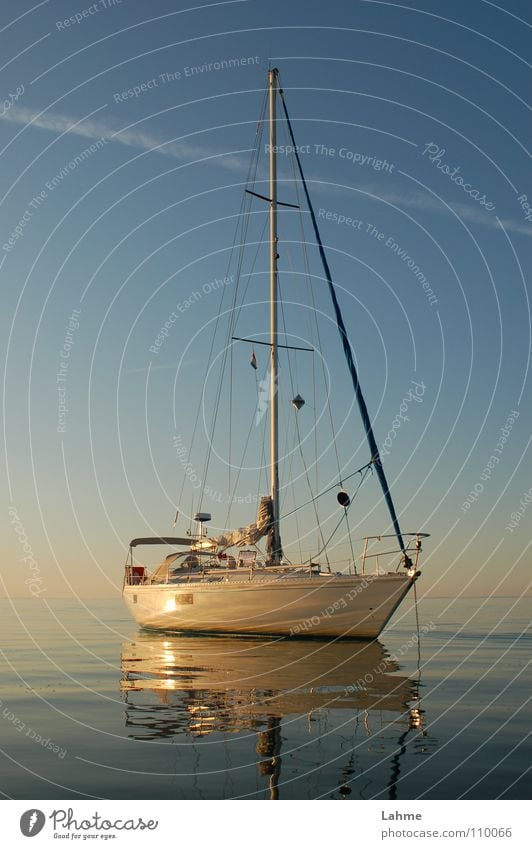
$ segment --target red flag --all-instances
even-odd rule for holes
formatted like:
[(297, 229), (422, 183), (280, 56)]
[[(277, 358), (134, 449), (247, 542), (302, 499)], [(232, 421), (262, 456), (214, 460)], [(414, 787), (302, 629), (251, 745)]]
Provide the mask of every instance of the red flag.
[(250, 362), (250, 366), (251, 365), (253, 369), (257, 370), (257, 362), (255, 353), (253, 350), (252, 355)]

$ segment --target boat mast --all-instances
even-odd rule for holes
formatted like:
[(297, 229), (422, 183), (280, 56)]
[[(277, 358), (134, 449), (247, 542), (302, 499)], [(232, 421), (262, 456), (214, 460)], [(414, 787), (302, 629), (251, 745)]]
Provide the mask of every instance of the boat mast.
[(278, 84), (278, 69), (270, 69), (268, 73), (269, 95), (269, 154), (270, 176), (270, 349), (271, 362), (270, 373), (270, 392), (271, 408), (270, 412), (271, 468), (270, 472), (272, 503), (272, 546), (271, 559), (272, 565), (279, 565), (282, 555), (279, 521), (280, 512), (279, 503), (278, 438), (278, 342), (277, 319), (278, 304), (277, 281), (277, 184), (276, 149), (276, 95)]

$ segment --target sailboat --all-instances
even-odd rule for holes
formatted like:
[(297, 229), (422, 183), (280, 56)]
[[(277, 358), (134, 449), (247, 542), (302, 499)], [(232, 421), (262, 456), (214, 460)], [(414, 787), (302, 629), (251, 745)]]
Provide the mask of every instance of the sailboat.
[[(277, 69), (268, 70), (267, 96), (269, 172), (269, 196), (247, 189), (247, 193), (269, 205), (269, 342), (255, 340), (255, 344), (267, 345), (269, 358), (269, 493), (261, 498), (255, 523), (212, 536), (206, 531), (212, 515), (201, 510), (195, 514), (196, 529), (187, 536), (139, 537), (131, 541), (124, 571), (123, 596), (131, 615), (143, 628), (181, 632), (224, 633), (331, 638), (377, 638), (420, 575), (419, 560), (424, 532), (402, 533), (358, 377), (351, 347), (304, 174)], [(307, 562), (291, 563), (284, 554), (281, 533), (279, 421), (279, 350), (292, 347), (281, 343), (279, 329), (278, 242), (277, 215), (279, 206), (296, 207), (278, 200), (277, 155), (278, 102), (282, 111), (320, 258), (345, 359), (370, 451), (370, 461), (356, 473), (376, 472), (390, 516), (393, 533), (364, 537), (362, 560), (350, 562), (347, 570), (334, 571), (317, 557), (310, 557)], [(151, 570), (136, 559), (138, 546), (171, 546), (158, 568)], [(352, 499), (340, 480), (337, 500), (345, 520)], [(291, 402), (297, 413), (305, 401), (298, 393)], [(267, 552), (262, 553), (258, 544), (264, 537), (267, 541)], [(392, 563), (391, 568), (381, 569), (383, 558)], [(398, 546), (390, 549), (390, 539), (396, 540)], [(386, 551), (375, 550), (382, 541)], [(251, 366), (257, 367), (254, 349)], [(369, 563), (376, 563), (375, 571), (369, 571)], [(254, 341), (234, 336), (232, 340)]]

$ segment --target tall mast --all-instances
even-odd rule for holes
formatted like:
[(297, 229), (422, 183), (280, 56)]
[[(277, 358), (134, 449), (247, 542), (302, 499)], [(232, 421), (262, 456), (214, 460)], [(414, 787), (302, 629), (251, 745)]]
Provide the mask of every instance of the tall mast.
[(271, 366), (270, 370), (271, 428), (271, 467), (272, 523), (273, 534), (272, 547), (272, 565), (278, 565), (282, 557), (279, 520), (280, 513), (279, 504), (278, 436), (278, 342), (277, 319), (278, 303), (277, 280), (277, 189), (276, 146), (276, 95), (278, 83), (278, 69), (270, 69), (268, 73), (269, 93), (269, 143), (270, 185), (270, 346)]

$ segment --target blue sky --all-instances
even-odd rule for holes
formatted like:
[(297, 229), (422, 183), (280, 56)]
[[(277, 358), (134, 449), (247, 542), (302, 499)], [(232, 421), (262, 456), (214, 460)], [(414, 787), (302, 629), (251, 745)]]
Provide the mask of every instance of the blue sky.
[[(215, 316), (229, 304), (233, 289), (215, 283), (231, 274), (230, 253), (269, 64), (278, 65), (301, 153), (380, 447), (414, 384), (424, 386), (421, 402), (411, 401), (384, 462), (404, 530), (428, 530), (422, 591), (440, 595), (521, 594), (529, 588), (530, 392), (529, 272), (532, 252), (532, 184), (528, 143), (531, 127), (529, 50), (532, 21), (527, 3), (509, 0), (504, 6), (482, 0), (441, 4), (424, 0), (408, 5), (384, 2), (262, 3), (253, 1), (201, 4), (81, 2), (3, 3), (0, 36), (3, 40), (0, 120), (3, 311), (5, 515), (3, 592), (15, 596), (28, 594), (28, 578), (38, 576), (43, 595), (104, 596), (118, 592), (127, 542), (134, 536), (170, 532), (184, 478), (174, 441), (180, 435), (195, 470), (202, 470), (205, 440), (201, 427), (192, 441), (193, 420), (205, 386), (207, 414), (216, 388), (216, 370), (203, 380)], [(322, 282), (313, 280), (323, 318), (323, 350), (345, 471), (355, 470), (369, 459)], [(255, 414), (257, 389), (247, 346), (234, 347), (234, 385), (243, 391), (234, 426), (232, 460), (237, 463), (247, 430), (239, 421)], [(307, 305), (295, 268), (301, 257), (293, 215), (281, 214), (281, 283), (286, 301)], [(356, 536), (388, 529), (376, 480), (368, 481), (350, 511)], [(249, 286), (255, 306), (243, 311), (239, 335), (263, 332), (266, 254), (259, 254)], [(313, 403), (310, 359), (304, 354), (293, 362), (306, 406), (300, 415), (301, 430), (312, 437)], [(222, 414), (211, 491), (227, 497), (227, 416)], [(317, 440), (325, 469), (320, 485), (336, 478), (325, 413)], [(287, 305), (290, 332), (304, 337), (308, 310)], [(244, 503), (231, 510), (236, 525), (253, 520), (254, 506)], [(179, 314), (156, 354), (149, 349), (174, 311)], [(227, 510), (212, 496), (203, 505), (221, 525)], [(260, 456), (260, 428), (254, 428), (245, 465)], [(195, 489), (185, 478), (180, 510), (189, 513)], [(257, 204), (250, 231), (258, 237), (265, 215)], [(256, 473), (241, 475), (242, 494), (254, 492)], [(290, 422), (289, 385), (283, 397), (282, 423)], [(334, 491), (323, 513), (336, 521)], [(284, 539), (293, 543), (297, 529), (289, 524)]]

